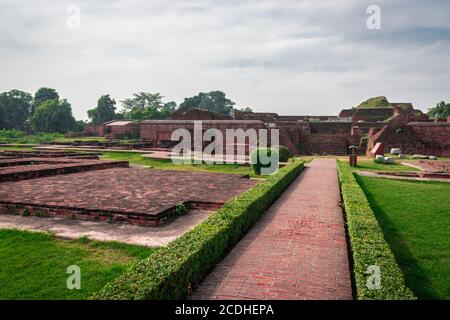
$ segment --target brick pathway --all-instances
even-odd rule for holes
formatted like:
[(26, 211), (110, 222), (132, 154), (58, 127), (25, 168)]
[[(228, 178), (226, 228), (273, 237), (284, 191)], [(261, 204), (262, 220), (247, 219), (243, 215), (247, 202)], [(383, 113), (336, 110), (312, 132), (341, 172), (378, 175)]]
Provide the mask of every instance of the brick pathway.
[(335, 159), (315, 159), (310, 163), (302, 174), (283, 194), (261, 219), (219, 264), (189, 298), (194, 299), (352, 299), (352, 293), (343, 216), (342, 210), (339, 206), (340, 196)]

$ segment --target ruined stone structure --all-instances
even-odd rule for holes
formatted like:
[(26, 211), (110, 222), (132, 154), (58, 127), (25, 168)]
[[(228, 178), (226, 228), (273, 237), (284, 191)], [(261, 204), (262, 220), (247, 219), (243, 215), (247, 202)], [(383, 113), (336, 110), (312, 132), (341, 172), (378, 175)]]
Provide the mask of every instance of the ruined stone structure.
[(170, 117), (171, 120), (233, 120), (232, 116), (226, 115), (222, 115), (218, 113), (203, 109), (194, 108), (182, 107), (173, 112)]
[(113, 139), (130, 138), (139, 137), (139, 123), (132, 121), (119, 120), (117, 121), (112, 121), (105, 124), (104, 133), (105, 131), (105, 137), (109, 139)]
[(178, 141), (171, 141), (172, 132), (176, 129), (187, 129), (193, 136), (194, 120), (202, 120), (203, 131), (213, 128), (219, 129), (225, 135), (225, 129), (263, 129), (278, 128), (280, 135), (280, 144), (288, 147), (292, 154), (344, 155), (348, 154), (348, 148), (352, 145), (359, 146), (359, 154), (363, 154), (378, 142), (384, 143), (387, 150), (396, 147), (401, 148), (403, 153), (422, 153), (440, 156), (449, 154), (449, 122), (432, 122), (427, 115), (416, 109), (409, 103), (389, 103), (385, 97), (377, 97), (365, 101), (356, 108), (344, 109), (336, 116), (309, 116), (279, 115), (275, 113), (262, 113), (234, 110), (227, 116), (206, 110), (189, 108), (181, 108), (173, 113), (170, 120), (147, 120), (138, 122), (126, 121), (115, 121), (104, 124), (103, 128), (99, 126), (88, 126), (85, 132), (97, 135), (104, 131), (106, 138), (118, 138), (126, 136), (138, 136), (141, 140), (154, 147), (173, 147)]

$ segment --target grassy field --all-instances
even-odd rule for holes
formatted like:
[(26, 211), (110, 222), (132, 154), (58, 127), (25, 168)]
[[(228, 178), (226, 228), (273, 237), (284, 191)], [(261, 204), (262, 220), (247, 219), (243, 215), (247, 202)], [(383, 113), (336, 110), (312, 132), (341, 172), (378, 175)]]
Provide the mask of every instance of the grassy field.
[(55, 139), (54, 142), (65, 143), (70, 143), (76, 141), (82, 141), (86, 142), (95, 141), (103, 142), (107, 140), (106, 139), (105, 137), (79, 137), (69, 138), (63, 137), (61, 138)]
[(52, 141), (56, 139), (64, 138), (64, 135), (59, 133), (49, 133), (27, 134), (21, 131), (17, 130), (0, 130), (0, 142), (6, 143), (29, 144), (33, 144), (45, 142)]
[(402, 171), (400, 172), (409, 171), (420, 171), (420, 170), (412, 167), (403, 165), (399, 163), (391, 164), (384, 164), (376, 163), (372, 160), (359, 160), (357, 166), (351, 168), (355, 171), (361, 170), (362, 171), (382, 171), (397, 172)]
[(251, 176), (255, 176), (250, 166), (245, 166), (230, 164), (215, 165), (211, 164), (180, 164), (182, 165), (175, 164), (170, 160), (161, 160), (145, 158), (142, 154), (129, 152), (104, 152), (102, 158), (112, 160), (126, 160), (135, 165), (149, 166), (155, 169), (166, 170), (196, 171), (203, 171), (238, 174), (247, 174)]
[(3, 150), (33, 150), (33, 148), (31, 147), (15, 146), (4, 146), (0, 144), (0, 151)]
[[(107, 283), (124, 272), (132, 264), (147, 257), (157, 249), (147, 248), (111, 242), (100, 242), (83, 239), (74, 241), (58, 239), (47, 233), (36, 233), (14, 230), (0, 230), (0, 299), (84, 299), (100, 289)], [(81, 290), (67, 290), (66, 281), (71, 274), (67, 274), (67, 266), (78, 265), (81, 271)]]
[(395, 255), (400, 267), (404, 273), (407, 285), (413, 290), (417, 297), (424, 299), (450, 299), (450, 243), (449, 239), (450, 221), (450, 183), (409, 181), (405, 181), (364, 177), (360, 176), (357, 180), (366, 194), (370, 204), (376, 215), (385, 235), (386, 239)]

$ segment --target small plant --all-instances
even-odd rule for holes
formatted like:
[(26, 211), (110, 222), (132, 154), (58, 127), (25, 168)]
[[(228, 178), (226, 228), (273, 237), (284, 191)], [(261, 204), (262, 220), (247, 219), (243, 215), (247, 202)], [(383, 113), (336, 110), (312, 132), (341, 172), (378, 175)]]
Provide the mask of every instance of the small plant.
[(107, 223), (113, 223), (113, 219), (111, 216), (107, 218)]
[(279, 161), (282, 162), (287, 162), (291, 156), (290, 150), (285, 146), (281, 145), (279, 146), (274, 146), (272, 149), (277, 151), (279, 154)]
[(176, 203), (175, 211), (176, 215), (181, 216), (187, 213), (188, 209), (186, 205), (183, 203), (178, 203), (177, 205)]
[(380, 164), (384, 164), (385, 162), (383, 157), (378, 157), (372, 160), (375, 161), (373, 162)]
[(22, 212), (22, 216), (27, 217), (25, 216), (30, 216), (31, 214), (29, 209), (28, 208), (24, 208)]

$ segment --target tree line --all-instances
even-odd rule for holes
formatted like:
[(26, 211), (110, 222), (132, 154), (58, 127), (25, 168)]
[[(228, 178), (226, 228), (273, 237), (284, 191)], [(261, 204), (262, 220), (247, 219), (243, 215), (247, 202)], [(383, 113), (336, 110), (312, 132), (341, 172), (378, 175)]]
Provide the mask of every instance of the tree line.
[[(15, 89), (0, 93), (0, 130), (21, 130), (29, 133), (48, 132), (63, 133), (69, 131), (82, 131), (86, 123), (97, 124), (119, 119), (132, 120), (157, 119), (166, 119), (176, 110), (181, 107), (206, 109), (221, 114), (229, 114), (235, 103), (226, 97), (225, 93), (221, 91), (201, 92), (194, 96), (185, 98), (179, 106), (175, 101), (164, 101), (164, 97), (159, 93), (141, 92), (135, 93), (132, 97), (120, 101), (122, 109), (117, 111), (116, 102), (109, 94), (103, 95), (98, 99), (96, 107), (87, 111), (89, 121), (76, 120), (73, 115), (71, 105), (66, 99), (61, 99), (57, 91), (52, 88), (42, 87), (33, 95), (29, 93)], [(251, 111), (249, 107), (240, 110)]]
[[(88, 110), (88, 116), (91, 123), (95, 124), (102, 123), (115, 119), (135, 120), (154, 119), (168, 119), (172, 113), (179, 108), (199, 108), (209, 110), (224, 115), (230, 114), (230, 109), (234, 107), (235, 103), (226, 97), (225, 93), (221, 91), (212, 91), (207, 93), (201, 92), (194, 96), (184, 98), (184, 101), (179, 105), (174, 101), (164, 101), (164, 97), (159, 93), (141, 92), (133, 94), (132, 98), (128, 98), (124, 100), (120, 101), (122, 105), (122, 110), (116, 113), (116, 101), (108, 95), (101, 96), (95, 108)], [(253, 110), (247, 107), (239, 110), (248, 111)]]

